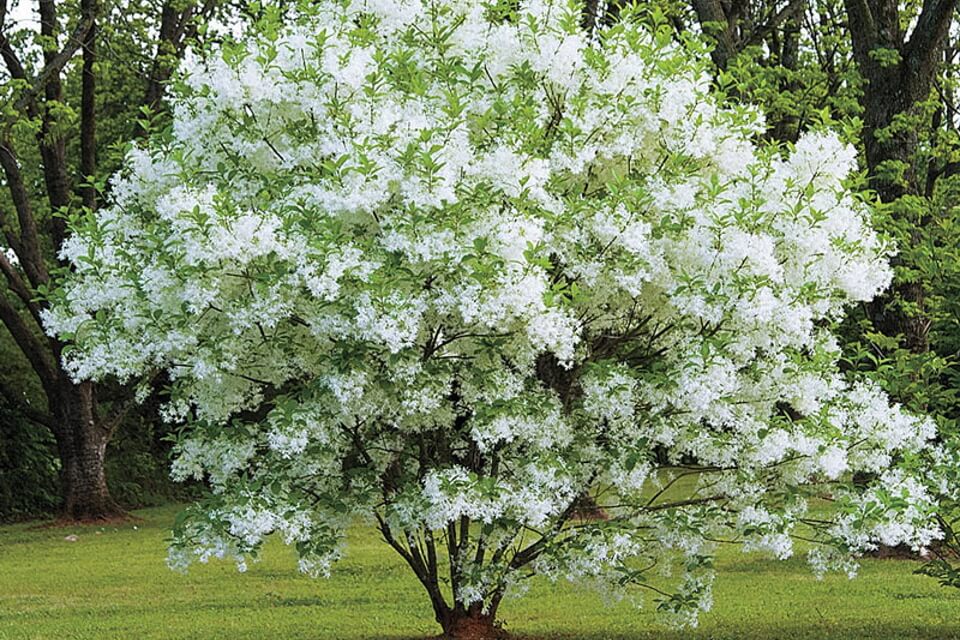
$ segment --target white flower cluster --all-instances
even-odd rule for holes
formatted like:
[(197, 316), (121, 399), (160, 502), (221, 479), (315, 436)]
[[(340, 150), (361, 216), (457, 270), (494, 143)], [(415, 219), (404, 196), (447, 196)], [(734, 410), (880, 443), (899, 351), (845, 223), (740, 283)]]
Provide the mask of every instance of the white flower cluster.
[[(836, 341), (827, 330), (850, 302), (870, 299), (890, 281), (886, 246), (870, 228), (866, 208), (842, 185), (855, 153), (827, 132), (806, 133), (787, 154), (754, 143), (761, 123), (751, 110), (725, 108), (710, 92), (705, 63), (646, 28), (629, 7), (617, 24), (585, 33), (577, 0), (324, 0), (306, 5), (285, 25), (271, 14), (255, 36), (225, 46), (188, 66), (177, 87), (172, 132), (131, 153), (112, 189), (113, 204), (80, 224), (61, 252), (74, 271), (46, 319), (49, 332), (74, 341), (64, 363), (76, 377), (136, 377), (165, 369), (172, 386), (166, 415), (191, 423), (174, 466), (175, 477), (207, 477), (215, 493), (181, 530), (179, 558), (249, 553), (273, 530), (298, 547), (305, 572), (324, 572), (337, 554), (343, 526), (357, 513), (376, 514), (387, 538), (428, 578), (438, 565), (419, 552), (445, 536), (463, 576), (451, 576), (461, 602), (494, 602), (523, 566), (551, 567), (556, 575), (642, 583), (628, 557), (703, 568), (711, 537), (731, 533), (782, 558), (791, 554), (790, 534), (805, 517), (807, 497), (830, 491), (848, 506), (821, 538), (850, 553), (878, 542), (925, 545), (936, 535), (925, 522), (931, 498), (898, 463), (927, 446), (933, 427), (892, 407), (878, 389), (840, 376)], [(708, 571), (688, 570), (663, 611), (681, 620), (709, 603)], [(589, 539), (572, 532), (578, 497), (592, 490), (602, 496), (610, 517)], [(872, 474), (865, 487), (836, 490), (857, 471)]]

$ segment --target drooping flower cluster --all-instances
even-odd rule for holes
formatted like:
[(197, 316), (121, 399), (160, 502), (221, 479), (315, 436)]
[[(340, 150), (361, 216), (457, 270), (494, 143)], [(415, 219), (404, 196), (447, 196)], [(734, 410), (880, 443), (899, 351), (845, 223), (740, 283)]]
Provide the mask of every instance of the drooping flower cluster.
[[(451, 602), (433, 607), (494, 609), (504, 590), (529, 569), (574, 579), (664, 586), (669, 565), (681, 568), (675, 596), (660, 601), (661, 610), (684, 621), (709, 603), (709, 541), (724, 536), (787, 558), (798, 529), (826, 545), (815, 554), (816, 567), (838, 566), (877, 543), (925, 545), (938, 534), (929, 524), (930, 499), (909, 464), (932, 436), (932, 424), (901, 413), (876, 387), (841, 376), (831, 326), (850, 302), (873, 298), (890, 280), (885, 247), (869, 226), (867, 211), (842, 184), (855, 162), (854, 151), (827, 133), (808, 133), (787, 153), (754, 143), (762, 124), (753, 110), (723, 106), (710, 92), (703, 62), (627, 9), (615, 25), (585, 32), (578, 0), (325, 0), (308, 4), (284, 23), (267, 18), (256, 34), (188, 67), (178, 87), (172, 132), (133, 152), (112, 187), (113, 205), (80, 222), (62, 254), (76, 269), (46, 320), (50, 331), (75, 343), (65, 362), (77, 378), (116, 376), (125, 380), (164, 371), (171, 385), (166, 417), (189, 422), (173, 475), (209, 479), (213, 494), (181, 527), (172, 558), (247, 557), (273, 531), (298, 548), (304, 572), (324, 572), (338, 555), (345, 527), (359, 514), (369, 514), (430, 590), (437, 589), (438, 548), (450, 553)], [(608, 520), (577, 520), (578, 500), (588, 492), (607, 508)], [(838, 506), (811, 518), (808, 499), (826, 493)]]

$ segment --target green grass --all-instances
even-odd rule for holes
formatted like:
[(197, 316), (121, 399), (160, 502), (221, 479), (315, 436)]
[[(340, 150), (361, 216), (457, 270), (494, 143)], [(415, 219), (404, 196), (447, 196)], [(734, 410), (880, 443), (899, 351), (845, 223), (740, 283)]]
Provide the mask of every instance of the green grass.
[[(165, 540), (176, 506), (140, 511), (141, 522), (105, 527), (38, 528), (27, 524), (0, 528), (0, 640), (28, 638), (73, 639), (145, 638), (248, 639), (394, 639), (423, 638), (438, 633), (425, 598), (411, 573), (372, 530), (358, 530), (352, 535), (346, 556), (329, 579), (313, 580), (297, 575), (291, 551), (279, 544), (268, 545), (260, 562), (241, 575), (227, 562), (196, 566), (184, 577), (165, 568)], [(940, 588), (933, 579), (912, 574), (916, 564), (906, 560), (866, 560), (856, 580), (834, 575), (817, 582), (801, 558), (779, 562), (725, 548), (719, 559), (714, 610), (704, 615), (697, 631), (671, 632), (658, 625), (650, 608), (638, 609), (626, 603), (608, 606), (594, 592), (563, 583), (536, 582), (524, 597), (506, 601), (500, 612), (508, 630), (523, 638), (609, 640), (725, 638), (886, 640), (899, 638), (960, 639), (960, 591)], [(70, 533), (79, 536), (77, 543), (63, 540)]]

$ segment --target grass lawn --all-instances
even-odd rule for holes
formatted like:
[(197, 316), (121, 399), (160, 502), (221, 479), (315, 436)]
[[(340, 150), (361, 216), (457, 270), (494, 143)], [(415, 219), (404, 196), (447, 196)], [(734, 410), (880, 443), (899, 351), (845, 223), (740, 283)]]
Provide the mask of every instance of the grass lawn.
[[(165, 507), (137, 512), (141, 522), (105, 527), (38, 528), (30, 525), (0, 526), (0, 640), (28, 638), (71, 639), (145, 638), (248, 639), (420, 639), (437, 633), (425, 595), (403, 562), (370, 530), (354, 531), (345, 557), (329, 580), (313, 580), (297, 575), (292, 552), (279, 544), (269, 544), (261, 560), (240, 575), (228, 561), (196, 566), (184, 577), (165, 568), (165, 538), (177, 507)], [(638, 609), (626, 603), (607, 606), (597, 594), (572, 585), (537, 582), (523, 598), (507, 600), (500, 611), (507, 628), (520, 638), (602, 640), (683, 639), (894, 639), (899, 638), (960, 639), (960, 591), (942, 589), (930, 578), (913, 575), (914, 562), (901, 560), (866, 560), (856, 580), (836, 575), (815, 581), (801, 557), (780, 563), (729, 548), (719, 558), (714, 610), (704, 615), (696, 631), (672, 632), (658, 626), (651, 609)], [(63, 540), (70, 533), (78, 536), (76, 543)]]

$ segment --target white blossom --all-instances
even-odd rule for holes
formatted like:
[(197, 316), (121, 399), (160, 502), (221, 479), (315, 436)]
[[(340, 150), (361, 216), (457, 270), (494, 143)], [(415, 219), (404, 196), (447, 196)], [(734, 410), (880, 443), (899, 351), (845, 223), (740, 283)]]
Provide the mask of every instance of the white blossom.
[[(73, 343), (63, 362), (74, 378), (145, 379), (165, 370), (171, 387), (162, 415), (184, 425), (171, 474), (210, 482), (211, 494), (179, 525), (169, 564), (229, 556), (243, 568), (269, 534), (296, 546), (304, 574), (329, 574), (351, 521), (370, 516), (398, 550), (451, 549), (458, 599), (487, 607), (532, 567), (551, 576), (619, 589), (625, 573), (648, 565), (650, 578), (677, 595), (660, 607), (670, 621), (690, 625), (710, 604), (712, 539), (734, 539), (783, 559), (793, 552), (791, 533), (815, 498), (829, 493), (842, 507), (811, 535), (823, 546), (810, 556), (814, 570), (851, 569), (854, 556), (881, 543), (926, 547), (940, 535), (930, 518), (937, 479), (914, 464), (936, 433), (932, 422), (908, 415), (878, 388), (839, 372), (837, 341), (828, 331), (851, 303), (870, 299), (890, 283), (889, 246), (869, 225), (869, 210), (844, 185), (856, 154), (829, 131), (807, 132), (785, 152), (756, 142), (763, 123), (753, 108), (729, 108), (712, 94), (708, 63), (681, 44), (668, 45), (649, 33), (641, 10), (626, 6), (617, 25), (582, 32), (580, 1), (522, 0), (503, 15), (481, 0), (320, 0), (238, 42), (188, 62), (176, 87), (171, 135), (131, 150), (110, 191), (111, 202), (78, 224), (59, 254), (73, 272), (43, 317), (49, 332)], [(577, 498), (593, 491), (616, 518), (578, 521)], [(845, 481), (859, 471), (873, 479), (856, 487)]]

